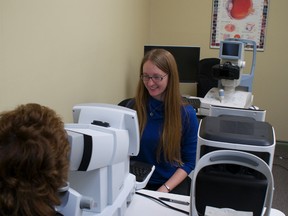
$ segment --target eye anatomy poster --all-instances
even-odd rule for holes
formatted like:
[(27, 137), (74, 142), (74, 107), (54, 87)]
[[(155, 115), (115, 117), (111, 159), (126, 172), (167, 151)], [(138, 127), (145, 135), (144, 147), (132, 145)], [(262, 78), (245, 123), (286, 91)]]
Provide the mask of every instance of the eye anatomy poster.
[(212, 22), (211, 31), (211, 35), (210, 48), (219, 48), (220, 42), (221, 41), (227, 38), (240, 38), (252, 40), (256, 42), (258, 51), (264, 51), (264, 46), (268, 12), (268, 7), (269, 3), (268, 0), (213, 0)]

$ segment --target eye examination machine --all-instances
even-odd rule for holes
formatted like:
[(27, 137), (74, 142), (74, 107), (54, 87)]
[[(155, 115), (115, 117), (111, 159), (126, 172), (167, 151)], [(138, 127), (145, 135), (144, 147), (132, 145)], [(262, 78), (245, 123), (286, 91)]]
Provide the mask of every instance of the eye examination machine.
[(62, 203), (56, 210), (66, 216), (79, 216), (86, 215), (109, 216), (123, 216), (126, 209), (135, 193), (136, 185), (136, 181), (135, 176), (129, 173), (129, 164), (130, 156), (134, 156), (138, 154), (139, 150), (139, 136), (138, 121), (136, 111), (126, 108), (114, 105), (106, 104), (81, 104), (73, 107), (73, 118), (75, 123), (65, 125), (71, 147), (70, 160), (70, 168), (67, 188), (63, 188), (60, 193)]
[[(202, 98), (199, 113), (206, 117), (200, 120), (198, 135), (196, 159), (196, 164), (192, 179), (190, 216), (204, 215), (215, 207), (221, 210), (230, 209), (250, 213), (246, 215), (262, 216), (263, 215), (269, 216), (273, 198), (274, 182), (272, 172), (272, 168), (276, 141), (274, 129), (269, 123), (265, 122), (266, 110), (253, 109), (252, 81), (253, 82), (256, 57), (256, 43), (250, 40), (230, 38), (220, 42), (220, 50), (219, 57), (221, 63), (212, 67), (212, 74), (215, 79), (219, 80), (218, 87), (213, 88)], [(253, 56), (251, 70), (249, 74), (243, 74), (243, 70), (245, 66), (244, 55), (244, 49), (247, 44), (253, 51)]]
[(242, 211), (249, 212), (255, 216), (270, 215), (270, 211), (272, 204), (274, 185), (272, 173), (272, 168), (276, 141), (275, 137), (274, 128), (268, 123), (263, 121), (259, 121), (250, 116), (241, 116), (225, 114), (222, 113), (218, 116), (208, 116), (202, 119), (199, 126), (195, 169), (193, 174), (193, 178), (191, 200), (191, 216), (204, 215), (205, 212), (209, 211), (209, 207), (214, 207), (221, 209), (226, 208), (236, 211)]
[[(200, 115), (209, 115), (211, 105), (242, 108), (247, 108), (251, 107), (253, 103), (252, 84), (254, 76), (254, 72), (255, 68), (257, 47), (255, 41), (248, 40), (244, 39), (239, 39), (229, 38), (223, 41), (220, 41), (220, 48), (219, 52), (220, 64), (213, 66), (212, 70), (212, 74), (215, 79), (219, 80), (219, 86), (211, 89), (209, 91), (204, 98), (201, 98), (201, 103), (199, 111)], [(249, 45), (253, 51), (253, 56), (250, 73), (244, 74), (243, 71), (245, 66), (244, 53), (245, 45)], [(241, 84), (243, 83), (247, 84), (244, 86)]]

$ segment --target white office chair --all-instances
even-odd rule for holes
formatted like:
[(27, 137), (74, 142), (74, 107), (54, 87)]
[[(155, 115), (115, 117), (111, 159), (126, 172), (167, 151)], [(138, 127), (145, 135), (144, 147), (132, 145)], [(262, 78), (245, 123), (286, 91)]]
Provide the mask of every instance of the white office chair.
[[(194, 170), (191, 187), (190, 206), (190, 216), (200, 216), (204, 215), (206, 206), (210, 206), (218, 208), (228, 208), (240, 211), (253, 211), (253, 215), (258, 215), (269, 216), (271, 209), (273, 196), (274, 184), (273, 176), (269, 167), (262, 159), (252, 154), (241, 151), (229, 150), (218, 150), (205, 154), (198, 162)], [(260, 175), (262, 180), (256, 179), (252, 177), (239, 178), (239, 176), (233, 178), (233, 174), (218, 178), (217, 173), (217, 169), (211, 171), (211, 167), (220, 167), (223, 165), (235, 166), (236, 165), (244, 169), (246, 174), (250, 174), (254, 172), (259, 176)], [(236, 203), (236, 207), (234, 206), (235, 202), (232, 204), (230, 203), (238, 199), (238, 195), (241, 197), (243, 202)], [(251, 208), (254, 208), (254, 203), (256, 206), (258, 201), (258, 209), (256, 214)], [(238, 194), (233, 194), (235, 193), (234, 189), (240, 193), (246, 196), (245, 199)], [(202, 172), (202, 177), (198, 182), (199, 175), (204, 169), (204, 179)], [(256, 188), (261, 189), (262, 192), (251, 192)], [(250, 205), (248, 209), (242, 206), (247, 204)], [(252, 197), (251, 194), (259, 197), (258, 198)], [(219, 187), (219, 183), (223, 185), (223, 187)], [(206, 187), (202, 187), (204, 183)], [(243, 209), (235, 209), (238, 208), (245, 208)], [(206, 175), (205, 172), (205, 167), (206, 169)]]

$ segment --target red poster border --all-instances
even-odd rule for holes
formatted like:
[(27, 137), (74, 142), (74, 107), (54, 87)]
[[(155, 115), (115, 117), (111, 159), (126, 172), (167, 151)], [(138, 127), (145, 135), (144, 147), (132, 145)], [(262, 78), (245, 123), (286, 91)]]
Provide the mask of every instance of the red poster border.
[[(229, 22), (229, 21), (226, 16), (226, 20), (219, 14), (221, 10), (223, 11), (227, 9), (227, 4), (231, 4), (232, 0), (213, 0), (212, 20), (211, 27), (210, 48), (219, 48), (220, 42), (220, 41), (225, 39), (225, 30), (220, 24), (224, 22)], [(257, 46), (257, 50), (260, 51), (264, 51), (266, 33), (268, 12), (269, 0), (246, 0), (248, 1), (252, 1), (253, 4), (257, 4), (262, 6), (261, 9), (262, 9), (258, 14), (256, 18), (254, 14), (254, 20), (255, 18), (258, 22), (258, 30), (254, 35)], [(231, 21), (236, 27), (242, 25), (244, 24), (239, 22), (242, 22), (231, 18)], [(243, 34), (239, 33), (236, 35), (240, 37), (241, 38), (248, 39), (252, 40), (249, 38), (249, 34), (244, 34), (242, 30)], [(236, 33), (234, 36), (232, 35), (226, 34), (228, 35), (227, 37), (235, 37)], [(252, 47), (246, 47), (248, 49)]]

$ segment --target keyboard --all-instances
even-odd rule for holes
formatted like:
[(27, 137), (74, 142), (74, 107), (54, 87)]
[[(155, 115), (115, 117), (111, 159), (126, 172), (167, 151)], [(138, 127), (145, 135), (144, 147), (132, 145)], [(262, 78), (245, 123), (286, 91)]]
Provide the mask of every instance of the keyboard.
[(201, 102), (199, 98), (193, 98), (183, 97), (183, 100), (187, 102), (188, 104), (192, 105), (195, 109), (199, 109), (200, 107)]
[(143, 182), (146, 178), (148, 175), (152, 170), (153, 165), (138, 161), (132, 160), (130, 160), (130, 173), (136, 176), (136, 181), (139, 182)]

